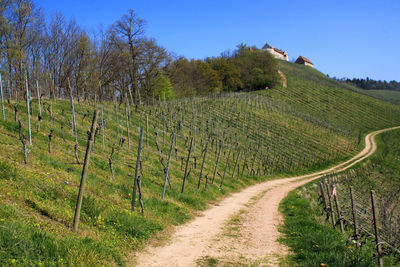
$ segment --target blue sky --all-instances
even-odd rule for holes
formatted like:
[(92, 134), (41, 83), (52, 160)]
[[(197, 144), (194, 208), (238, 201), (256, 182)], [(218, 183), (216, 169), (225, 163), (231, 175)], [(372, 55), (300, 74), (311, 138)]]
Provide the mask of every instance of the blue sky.
[(288, 52), (290, 58), (297, 58), (300, 54), (310, 59), (320, 71), (331, 76), (342, 77), (369, 77), (374, 79), (395, 80), (400, 81), (400, 0), (352, 0), (342, 1), (318, 0), (295, 0), (271, 1), (203, 0), (199, 1), (167, 0), (162, 1), (140, 0), (117, 0), (111, 1), (99, 0), (95, 1), (81, 0), (58, 1), (52, 0), (34, 0), (37, 5), (42, 7), (47, 17), (59, 10), (68, 18), (74, 18), (78, 24), (89, 31), (98, 29), (102, 25), (105, 29), (130, 9), (135, 10), (140, 17), (146, 20), (146, 35), (155, 38), (159, 44), (177, 55), (199, 59), (209, 56), (218, 56), (223, 51), (234, 48), (241, 43), (262, 47), (266, 42)]

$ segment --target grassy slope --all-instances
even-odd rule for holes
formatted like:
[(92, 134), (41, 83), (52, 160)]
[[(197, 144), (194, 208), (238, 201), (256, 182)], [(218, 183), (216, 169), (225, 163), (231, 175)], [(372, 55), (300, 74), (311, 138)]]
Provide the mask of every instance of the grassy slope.
[[(53, 106), (55, 136), (52, 154), (47, 153), (47, 136), (52, 126), (50, 115), (45, 106), (41, 132), (37, 132), (37, 102), (33, 102), (32, 128), (33, 132), (33, 146), (29, 146), (29, 165), (23, 165), (22, 145), (18, 139), (18, 126), (13, 120), (13, 106), (6, 103), (7, 121), (0, 121), (0, 245), (0, 260), (1, 264), (41, 265), (97, 265), (124, 264), (126, 254), (163, 229), (185, 222), (199, 210), (205, 209), (209, 202), (218, 200), (226, 194), (257, 182), (281, 175), (304, 172), (322, 168), (349, 157), (359, 148), (362, 134), (399, 123), (400, 109), (393, 105), (346, 90), (316, 71), (309, 68), (282, 62), (280, 67), (287, 76), (289, 87), (243, 94), (230, 95), (220, 98), (207, 98), (169, 103), (156, 107), (143, 107), (139, 110), (132, 110), (130, 121), (130, 147), (125, 144), (114, 160), (116, 177), (112, 182), (108, 164), (108, 158), (113, 144), (121, 134), (126, 137), (125, 119), (122, 104), (119, 113), (120, 126), (116, 124), (115, 108), (110, 104), (105, 104), (106, 137), (104, 150), (99, 136), (91, 161), (79, 232), (74, 234), (70, 230), (80, 177), (81, 166), (74, 164), (73, 146), (74, 142), (70, 124), (71, 116), (69, 102), (59, 101)], [(130, 206), (134, 169), (137, 147), (138, 125), (145, 125), (146, 114), (149, 119), (149, 136), (145, 135), (145, 144), (149, 138), (149, 146), (145, 146), (143, 154), (143, 185), (145, 216), (129, 212)], [(177, 141), (178, 156), (174, 155), (171, 164), (172, 188), (167, 190), (166, 202), (160, 199), (163, 177), (163, 170), (155, 144), (155, 131), (158, 135), (158, 145), (164, 148), (161, 155), (165, 163), (172, 128), (177, 128), (182, 117), (185, 117)], [(204, 175), (211, 179), (213, 175), (217, 153), (216, 139), (220, 139), (224, 148), (217, 171), (222, 175), (228, 155), (228, 144), (238, 144), (241, 152), (239, 160), (240, 172), (247, 159), (250, 170), (253, 166), (255, 174), (247, 170), (237, 179), (231, 179), (238, 148), (233, 147), (222, 191), (219, 189), (220, 175), (216, 175), (216, 182), (205, 190)], [(180, 194), (183, 172), (180, 160), (187, 158), (188, 140), (195, 131), (197, 140), (194, 155), (197, 160), (196, 168), (192, 159), (192, 170), (184, 193)], [(93, 108), (87, 103), (76, 106), (81, 161), (83, 159), (86, 136), (91, 121), (84, 115)], [(205, 128), (214, 141), (210, 141), (201, 189), (196, 188), (203, 143)], [(24, 125), (24, 132), (27, 136), (25, 103), (19, 102), (20, 118)], [(61, 126), (63, 122), (66, 141), (61, 140)], [(165, 142), (163, 146), (163, 130), (164, 118), (166, 122)]]
[(361, 266), (373, 266), (373, 261), (372, 254), (368, 254), (370, 248), (359, 253), (357, 251), (354, 244), (347, 244), (345, 239), (339, 231), (333, 229), (330, 224), (324, 224), (325, 217), (321, 215), (322, 213), (318, 206), (318, 188), (316, 183), (313, 182), (290, 193), (280, 204), (280, 211), (285, 215), (284, 224), (281, 231), (284, 235), (282, 242), (289, 246), (293, 254), (289, 255), (286, 264), (290, 266), (303, 266), (307, 267), (332, 266), (342, 267)]
[(394, 114), (391, 114), (393, 107), (395, 111), (397, 108), (392, 105), (388, 105), (384, 102), (352, 92), (356, 88), (349, 85), (338, 83), (332, 80), (321, 73), (309, 67), (296, 65), (281, 61), (279, 66), (287, 76), (289, 87), (288, 89), (274, 90), (269, 91), (269, 95), (275, 99), (283, 101), (291, 106), (297, 114), (304, 113), (306, 117), (310, 116), (315, 122), (329, 128), (334, 128), (338, 131), (349, 131), (354, 133), (361, 129), (364, 134), (376, 128), (382, 128), (389, 124), (396, 124)]
[[(365, 162), (357, 166), (352, 172), (348, 171), (343, 176), (342, 182), (345, 187), (353, 186), (354, 188), (359, 194), (368, 196), (369, 190), (375, 190), (376, 194), (382, 198), (387, 198), (387, 201), (393, 204), (400, 201), (400, 196), (398, 189), (400, 186), (400, 130), (393, 130), (395, 131), (386, 132), (381, 134), (376, 137), (378, 148), (376, 155)], [(387, 205), (387, 209), (391, 206)], [(346, 178), (343, 177), (347, 174)], [(399, 212), (396, 213), (400, 215)]]
[[(280, 207), (285, 216), (285, 225), (282, 230), (285, 235), (283, 240), (295, 253), (289, 257), (291, 265), (304, 266), (321, 266), (321, 263), (331, 266), (376, 266), (376, 260), (373, 256), (375, 252), (374, 239), (363, 246), (360, 252), (355, 249), (354, 244), (346, 245), (346, 238), (352, 234), (352, 228), (347, 228), (345, 234), (341, 235), (339, 230), (333, 230), (329, 220), (326, 225), (325, 217), (322, 213), (322, 209), (318, 202), (319, 192), (317, 182), (315, 181), (291, 193), (282, 203)], [(362, 210), (358, 211), (360, 228), (370, 231), (371, 223), (360, 218), (369, 205), (369, 190), (375, 190), (377, 199), (384, 203), (382, 208), (389, 210), (395, 208), (394, 216), (400, 216), (396, 207), (400, 201), (398, 190), (400, 183), (399, 155), (400, 151), (400, 129), (381, 134), (376, 137), (378, 148), (376, 154), (363, 163), (359, 164), (353, 169), (340, 174), (337, 188), (342, 205), (349, 202), (347, 194), (349, 187), (353, 186), (356, 193), (356, 202), (361, 203)], [(387, 256), (383, 258), (385, 266), (397, 266), (398, 262), (395, 257)], [(350, 211), (342, 208), (343, 213), (350, 217)], [(386, 237), (381, 231), (381, 239)]]
[(387, 90), (365, 90), (359, 89), (357, 88), (360, 93), (363, 94), (371, 96), (378, 99), (390, 102), (395, 104), (400, 105), (400, 93), (399, 91)]

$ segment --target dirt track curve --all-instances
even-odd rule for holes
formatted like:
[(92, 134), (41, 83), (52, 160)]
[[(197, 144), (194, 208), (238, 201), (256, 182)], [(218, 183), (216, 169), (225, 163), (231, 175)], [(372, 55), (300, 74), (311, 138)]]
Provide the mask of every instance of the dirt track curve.
[[(175, 267), (196, 266), (201, 259), (210, 258), (217, 259), (222, 262), (232, 263), (233, 262), (268, 266), (277, 264), (277, 257), (287, 254), (287, 248), (276, 242), (279, 235), (278, 228), (281, 222), (281, 217), (278, 211), (279, 203), (289, 192), (300, 186), (329, 173), (344, 171), (373, 154), (378, 149), (374, 137), (383, 132), (400, 128), (400, 126), (372, 132), (365, 137), (365, 148), (358, 154), (349, 160), (331, 168), (311, 174), (301, 176), (272, 180), (251, 186), (239, 192), (232, 194), (207, 210), (190, 222), (177, 227), (168, 242), (161, 246), (150, 246), (132, 256), (135, 260), (137, 266), (168, 266)], [(232, 234), (229, 230), (230, 219), (236, 217), (245, 212), (235, 230), (240, 234)]]

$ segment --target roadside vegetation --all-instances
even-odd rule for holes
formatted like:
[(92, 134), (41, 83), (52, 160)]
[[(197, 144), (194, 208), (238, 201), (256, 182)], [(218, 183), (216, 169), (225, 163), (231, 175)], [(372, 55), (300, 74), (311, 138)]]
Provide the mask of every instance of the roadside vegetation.
[(378, 213), (378, 226), (380, 238), (384, 252), (383, 258), (384, 266), (398, 266), (398, 255), (394, 250), (399, 248), (398, 231), (397, 227), (400, 216), (397, 207), (400, 202), (398, 187), (400, 182), (399, 155), (400, 130), (384, 132), (376, 137), (378, 146), (377, 152), (366, 161), (359, 164), (354, 168), (332, 176), (342, 208), (344, 220), (351, 220), (351, 208), (347, 209), (350, 205), (348, 193), (351, 186), (354, 190), (354, 197), (356, 204), (356, 211), (361, 237), (361, 249), (356, 248), (356, 241), (348, 238), (354, 236), (353, 225), (345, 223), (344, 234), (339, 233), (340, 228), (333, 229), (330, 219), (323, 213), (318, 182), (317, 180), (292, 192), (288, 196), (281, 204), (281, 210), (285, 217), (285, 224), (281, 231), (285, 234), (282, 241), (290, 247), (293, 252), (289, 257), (289, 261), (300, 266), (376, 266), (377, 262), (374, 236), (372, 227), (373, 223), (370, 214), (371, 210), (370, 189), (375, 191), (376, 202)]
[(357, 251), (354, 244), (347, 244), (345, 239), (339, 231), (332, 229), (332, 225), (324, 223), (325, 218), (322, 214), (318, 206), (318, 185), (314, 182), (290, 193), (280, 204), (280, 208), (285, 218), (285, 222), (281, 231), (284, 235), (282, 242), (289, 246), (292, 253), (288, 257), (288, 262), (295, 266), (368, 266), (372, 266), (374, 262), (371, 255), (364, 251), (360, 253)]

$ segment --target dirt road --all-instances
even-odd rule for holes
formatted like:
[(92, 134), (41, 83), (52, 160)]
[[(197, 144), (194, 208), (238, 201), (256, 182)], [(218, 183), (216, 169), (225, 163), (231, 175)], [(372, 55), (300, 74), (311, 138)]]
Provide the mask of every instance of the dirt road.
[(193, 266), (210, 261), (225, 263), (229, 265), (233, 263), (240, 264), (253, 264), (263, 266), (276, 265), (278, 257), (286, 254), (288, 249), (276, 241), (279, 235), (278, 228), (281, 222), (281, 217), (278, 211), (279, 203), (291, 190), (331, 172), (342, 171), (349, 168), (373, 154), (377, 147), (374, 137), (380, 133), (400, 128), (394, 127), (370, 133), (365, 138), (365, 148), (358, 154), (351, 159), (334, 167), (312, 174), (268, 181), (249, 187), (226, 198), (216, 205), (207, 210), (190, 222), (182, 226), (178, 226), (167, 244), (160, 246), (149, 246), (135, 256), (137, 266)]

